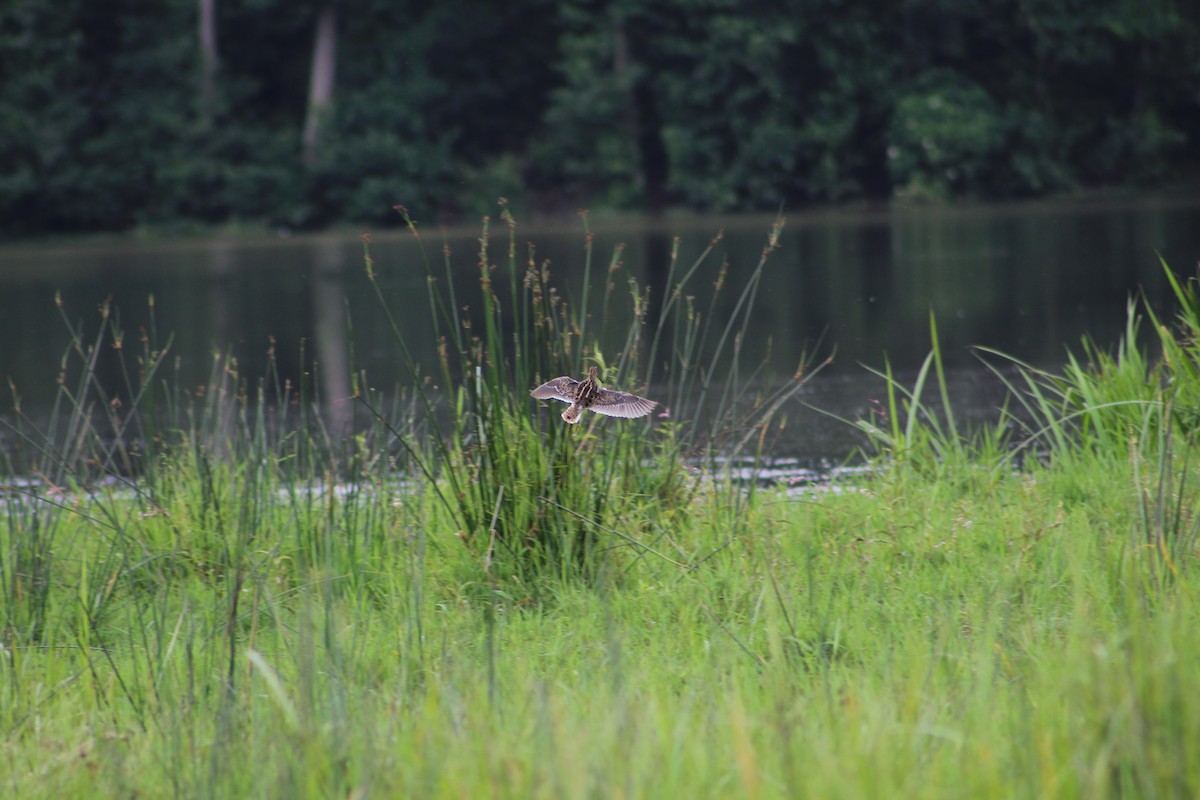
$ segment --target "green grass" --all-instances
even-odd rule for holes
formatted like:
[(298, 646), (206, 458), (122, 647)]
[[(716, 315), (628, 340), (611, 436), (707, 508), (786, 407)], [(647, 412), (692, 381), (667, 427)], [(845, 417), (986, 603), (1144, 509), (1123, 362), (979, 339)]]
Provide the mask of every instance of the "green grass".
[[(564, 582), (553, 598), (531, 607), (463, 582), (478, 565), (441, 525), (430, 498), (407, 502), (388, 492), (283, 501), (260, 513), (241, 576), (167, 567), (169, 559), (202, 557), (150, 546), (141, 563), (103, 558), (106, 546), (80, 542), (57, 562), (46, 630), (33, 642), (6, 643), (0, 701), (5, 792), (49, 797), (91, 792), (202, 795), (461, 795), (828, 796), (1194, 795), (1200, 784), (1190, 749), (1200, 731), (1196, 596), (1187, 575), (1164, 591), (1146, 585), (1151, 550), (1130, 545), (1137, 522), (1128, 472), (1092, 476), (1095, 494), (1062, 502), (1059, 476), (1051, 468), (959, 485), (915, 480), (798, 501), (760, 498), (732, 542), (722, 500), (698, 502), (679, 557), (702, 565), (686, 570), (624, 550), (621, 574), (596, 586)], [(201, 512), (183, 501), (136, 525), (146, 540), (168, 541), (171, 525), (197, 527)]]
[[(7, 492), (0, 507), (0, 788), (6, 796), (637, 797), (1192, 797), (1200, 794), (1195, 742), (1200, 740), (1200, 607), (1196, 595), (1197, 472), (1185, 369), (1195, 330), (1156, 324), (1169, 359), (1151, 359), (1132, 337), (1116, 355), (1087, 357), (1058, 374), (1026, 370), (1012, 386), (1026, 426), (1012, 434), (968, 432), (924, 403), (925, 379), (944, 385), (937, 342), (916, 387), (891, 385), (890, 418), (877, 425), (880, 473), (859, 483), (796, 497), (689, 478), (682, 462), (709, 434), (680, 426), (637, 437), (623, 424), (568, 429), (509, 387), (559, 365), (521, 356), (447, 335), (445, 393), (411, 394), (391, 407), (363, 388), (367, 423), (345, 443), (324, 435), (306, 387), (240, 387), (223, 358), (204, 393), (146, 392), (157, 412), (109, 419), (130, 436), (105, 437), (87, 420), (107, 406), (86, 365), (116, 334), (110, 317), (98, 337), (80, 337), (55, 430), (17, 426), (50, 481)], [(683, 353), (683, 342), (736, 337), (736, 322), (688, 332), (685, 317), (663, 329), (659, 352)], [(602, 355), (563, 333), (586, 318), (567, 308), (552, 336), (565, 359)], [(578, 473), (552, 467), (568, 448), (592, 448), (593, 466)], [(521, 321), (521, 286), (497, 294), (495, 311)], [(996, 456), (1006, 447), (1041, 451), (1018, 470)], [(150, 340), (141, 356), (151, 378), (170, 385)], [(703, 402), (737, 408), (732, 387), (713, 384)], [(774, 424), (766, 413), (749, 429), (752, 452)], [(529, 543), (524, 526), (532, 519), (560, 539)], [(520, 459), (478, 445), (496, 437), (515, 443)], [(627, 357), (618, 373), (634, 381), (651, 367)], [(673, 386), (704, 384), (674, 360)], [(465, 357), (478, 383), (455, 379)], [(648, 477), (638, 475), (644, 456), (660, 458)], [(422, 403), (447, 422), (436, 433)], [(606, 346), (616, 364), (632, 347)]]

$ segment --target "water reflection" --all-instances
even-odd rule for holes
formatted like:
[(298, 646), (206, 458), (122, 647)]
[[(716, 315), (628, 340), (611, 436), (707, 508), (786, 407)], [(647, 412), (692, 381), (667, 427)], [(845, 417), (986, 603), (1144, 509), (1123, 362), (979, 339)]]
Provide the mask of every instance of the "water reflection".
[[(1157, 252), (1180, 273), (1190, 274), (1200, 256), (1200, 203), (1141, 202), (1131, 203), (1046, 203), (966, 208), (792, 215), (763, 278), (743, 359), (768, 356), (775, 375), (789, 375), (818, 340), (837, 352), (836, 364), (801, 400), (817, 405), (824, 396), (843, 417), (864, 413), (880, 386), (858, 364), (882, 365), (885, 355), (900, 372), (917, 366), (928, 350), (928, 315), (935, 312), (949, 364), (967, 371), (976, 365), (967, 347), (986, 344), (1041, 366), (1056, 366), (1085, 333), (1110, 346), (1123, 328), (1127, 297), (1141, 288), (1159, 309), (1169, 302)], [(143, 244), (47, 244), (0, 248), (0, 379), (14, 381), (28, 411), (49, 405), (69, 333), (53, 302), (60, 290), (67, 319), (95, 336), (98, 303), (111, 296), (130, 335), (155, 326), (161, 342), (171, 333), (182, 385), (204, 384), (216, 353), (237, 355), (241, 376), (252, 383), (262, 376), (273, 340), (281, 378), (296, 386), (315, 374), (324, 414), (335, 431), (344, 430), (351, 413), (349, 375), (362, 368), (375, 386), (390, 388), (400, 375), (390, 329), (365, 278), (359, 236), (325, 234), (284, 239), (223, 239)], [(631, 304), (626, 277), (650, 285), (653, 314), (672, 290), (665, 283), (678, 236), (678, 276), (693, 264), (719, 229), (725, 234), (684, 290), (705, 297), (723, 263), (729, 266), (728, 284), (713, 310), (717, 322), (733, 313), (741, 287), (759, 260), (772, 220), (762, 216), (595, 223), (591, 329), (608, 354), (623, 344)], [(414, 353), (424, 354), (429, 372), (435, 347), (422, 256), (407, 233), (374, 235), (373, 253), (381, 285)], [(562, 292), (580, 298), (585, 246), (578, 221), (562, 225), (518, 227), (516, 266), (525, 270), (525, 242), (537, 243), (537, 262), (548, 258)], [(452, 257), (447, 279), (438, 232), (425, 231), (425, 248), (435, 275), (453, 282), (460, 303), (478, 308), (477, 229), (447, 232)], [(814, 436), (787, 444), (793, 450), (816, 453), (845, 449), (822, 439), (830, 421), (812, 418), (799, 402), (794, 410)], [(618, 246), (623, 246), (607, 320), (600, 312), (601, 277)], [(492, 235), (497, 286), (508, 286), (505, 232)], [(119, 391), (116, 373), (104, 376)], [(146, 299), (156, 297), (153, 320)]]
[(320, 406), (331, 436), (340, 437), (348, 432), (352, 416), (348, 329), (346, 312), (345, 271), (347, 267), (345, 248), (336, 240), (328, 239), (315, 249), (316, 265), (310, 272), (310, 290), (313, 307), (313, 332), (316, 348), (316, 372), (319, 379)]

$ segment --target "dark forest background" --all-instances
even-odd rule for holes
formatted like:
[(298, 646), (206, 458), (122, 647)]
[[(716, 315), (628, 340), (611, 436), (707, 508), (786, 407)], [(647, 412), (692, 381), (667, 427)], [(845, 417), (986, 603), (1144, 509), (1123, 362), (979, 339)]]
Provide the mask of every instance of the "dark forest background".
[(718, 0), (401, 1), (393, 0), (0, 0), (0, 228), (10, 235), (234, 222), (309, 228), (341, 222), (393, 223), (397, 201), (447, 221), (491, 208), (500, 194), (531, 210), (687, 208), (719, 212), (865, 200), (1023, 197), (1100, 188), (1200, 186), (1200, 1), (1184, 0), (816, 0), (781, 2)]

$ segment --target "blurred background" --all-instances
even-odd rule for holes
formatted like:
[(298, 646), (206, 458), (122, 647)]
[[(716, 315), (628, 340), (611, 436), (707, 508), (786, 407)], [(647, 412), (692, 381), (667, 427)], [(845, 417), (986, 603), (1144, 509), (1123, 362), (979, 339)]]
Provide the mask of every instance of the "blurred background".
[(12, 235), (238, 221), (292, 227), (317, 227), (339, 222), (396, 224), (392, 206), (401, 201), (427, 221), (473, 220), (503, 194), (518, 211), (693, 209), (724, 212), (891, 199), (1020, 198), (1098, 188), (1195, 190), (1200, 177), (1200, 5), (1190, 0), (904, 0), (753, 2), (702, 0), (343, 1), (267, 0), (6, 0), (0, 8), (0, 224)]
[[(913, 370), (928, 350), (928, 312), (937, 314), (950, 364), (962, 370), (963, 398), (982, 378), (968, 345), (992, 345), (1044, 367), (1060, 363), (1085, 334), (1107, 347), (1121, 334), (1130, 296), (1167, 301), (1159, 255), (1180, 274), (1191, 274), (1200, 256), (1200, 8), (1193, 0), (959, 0), (742, 2), (715, 0), (311, 2), (300, 0), (4, 0), (0, 12), (0, 373), (25, 399), (25, 411), (49, 404), (71, 331), (97, 327), (96, 306), (111, 296), (130, 335), (153, 328), (172, 342), (182, 384), (203, 382), (217, 353), (234, 353), (251, 381), (272, 347), (290, 379), (323, 362), (330, 402), (347, 397), (349, 369), (368, 369), (382, 385), (392, 378), (395, 359), (362, 275), (361, 233), (373, 233), (379, 270), (414, 342), (427, 330), (421, 258), (393, 207), (403, 203), (420, 223), (436, 260), (445, 240), (465, 294), (476, 284), (479, 223), (501, 196), (567, 287), (581, 279), (585, 236), (576, 210), (588, 208), (599, 262), (621, 249), (621, 268), (660, 295), (675, 236), (685, 264), (723, 229), (711, 269), (726, 261), (734, 284), (754, 268), (776, 212), (789, 218), (752, 329), (753, 346), (786, 378), (804, 353), (836, 354), (834, 366), (810, 390), (852, 417), (879, 391), (862, 384), (861, 362)], [(999, 404), (985, 392), (981, 414)]]

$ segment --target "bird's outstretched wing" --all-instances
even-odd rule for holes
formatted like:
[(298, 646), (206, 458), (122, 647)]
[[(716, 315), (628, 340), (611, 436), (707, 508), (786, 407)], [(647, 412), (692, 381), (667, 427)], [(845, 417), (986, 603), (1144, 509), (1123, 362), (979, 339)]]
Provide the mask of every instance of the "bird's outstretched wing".
[(637, 418), (649, 414), (658, 404), (654, 401), (629, 393), (605, 389), (601, 389), (593, 403), (589, 406), (590, 410), (610, 417), (629, 418)]
[(554, 399), (568, 403), (573, 403), (575, 399), (574, 389), (580, 382), (566, 376), (561, 376), (548, 381), (530, 392), (531, 396), (538, 399)]

